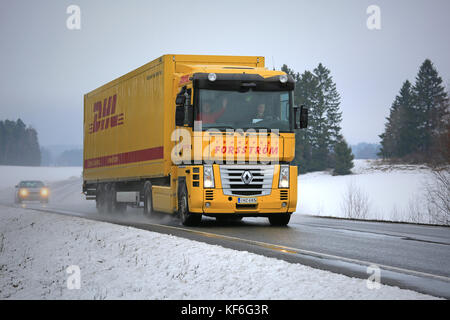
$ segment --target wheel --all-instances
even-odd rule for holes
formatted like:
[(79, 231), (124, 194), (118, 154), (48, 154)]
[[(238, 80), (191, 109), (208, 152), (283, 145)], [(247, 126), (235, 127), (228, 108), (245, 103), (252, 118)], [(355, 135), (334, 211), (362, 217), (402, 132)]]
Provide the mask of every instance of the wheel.
[(103, 185), (99, 185), (97, 186), (96, 201), (96, 207), (99, 214), (103, 214), (107, 212), (106, 199), (106, 191)]
[(178, 200), (178, 214), (181, 221), (183, 225), (188, 226), (197, 226), (201, 223), (202, 215), (200, 214), (190, 213), (189, 211), (188, 198), (188, 194), (186, 185), (183, 183), (180, 187), (179, 191)]
[(127, 204), (125, 203), (117, 203), (116, 201), (115, 207), (115, 211), (118, 213), (125, 213), (127, 208)]
[(272, 226), (285, 226), (289, 223), (291, 215), (290, 213), (285, 213), (281, 214), (274, 214), (271, 216), (269, 216), (269, 221)]
[(150, 217), (152, 216), (153, 208), (152, 189), (152, 185), (150, 181), (147, 181), (144, 185), (144, 215), (148, 217)]
[(109, 213), (113, 213), (115, 206), (115, 194), (116, 196), (115, 190), (115, 186), (112, 184), (107, 184), (105, 188), (105, 201), (106, 213), (111, 214)]

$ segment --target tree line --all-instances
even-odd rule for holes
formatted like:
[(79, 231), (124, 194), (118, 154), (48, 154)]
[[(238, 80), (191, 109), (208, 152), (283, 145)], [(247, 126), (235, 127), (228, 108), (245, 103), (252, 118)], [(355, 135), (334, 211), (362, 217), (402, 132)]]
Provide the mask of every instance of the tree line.
[(434, 165), (448, 164), (450, 159), (450, 122), (449, 99), (441, 78), (432, 62), (427, 58), (419, 68), (414, 85), (408, 80), (404, 81), (398, 94), (395, 98), (390, 108), (390, 115), (386, 118), (385, 131), (380, 135), (381, 141), (381, 149), (379, 155), (386, 159), (412, 163), (428, 163)]
[(8, 120), (0, 121), (0, 165), (36, 166), (40, 166), (41, 162), (41, 157), (40, 148), (38, 140), (38, 135), (35, 129), (31, 127), (27, 127), (21, 119), (16, 120), (18, 121), (12, 121)]
[(296, 140), (294, 164), (298, 166), (300, 173), (333, 169), (333, 174), (340, 175), (350, 174), (354, 158), (351, 149), (342, 135), (341, 130), (342, 113), (340, 110), (340, 96), (337, 90), (329, 69), (328, 69), (321, 63), (312, 71), (306, 70), (301, 74), (291, 69), (286, 65), (282, 65), (282, 70), (293, 77), (296, 83), (294, 94), (294, 101), (297, 106), (304, 105), (309, 109), (309, 124), (307, 129), (296, 130)]

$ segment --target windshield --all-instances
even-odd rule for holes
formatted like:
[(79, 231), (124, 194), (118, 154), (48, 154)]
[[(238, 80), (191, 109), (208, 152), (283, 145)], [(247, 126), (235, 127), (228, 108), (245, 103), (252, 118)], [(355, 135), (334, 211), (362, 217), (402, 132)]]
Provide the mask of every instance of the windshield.
[(44, 184), (40, 181), (22, 181), (21, 183), (20, 181), (19, 187), (26, 188), (39, 188), (44, 187)]
[(210, 128), (227, 129), (242, 129), (246, 130), (250, 128), (261, 129), (277, 129), (282, 132), (285, 131), (291, 131), (290, 118), (290, 110), (291, 100), (289, 91), (255, 91), (249, 90), (245, 92), (214, 90), (200, 89), (199, 92), (196, 121), (202, 121), (202, 127), (205, 131)]

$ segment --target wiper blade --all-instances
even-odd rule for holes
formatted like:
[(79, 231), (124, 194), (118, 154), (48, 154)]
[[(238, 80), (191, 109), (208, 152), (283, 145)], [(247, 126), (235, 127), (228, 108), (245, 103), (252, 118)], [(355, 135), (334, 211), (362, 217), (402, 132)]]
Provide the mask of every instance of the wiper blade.
[(280, 130), (276, 129), (277, 131), (274, 131), (272, 130), (276, 130), (274, 129), (266, 127), (258, 126), (256, 127), (249, 127), (241, 128), (245, 131), (249, 129), (256, 129), (254, 130), (260, 129), (264, 129), (271, 133), (273, 132), (274, 133), (278, 135), (279, 137), (280, 133), (279, 135), (279, 131)]
[(215, 126), (207, 127), (203, 126), (203, 129), (219, 129), (217, 130), (224, 129), (231, 129), (235, 130), (236, 129), (232, 126), (225, 125), (221, 125), (219, 126)]

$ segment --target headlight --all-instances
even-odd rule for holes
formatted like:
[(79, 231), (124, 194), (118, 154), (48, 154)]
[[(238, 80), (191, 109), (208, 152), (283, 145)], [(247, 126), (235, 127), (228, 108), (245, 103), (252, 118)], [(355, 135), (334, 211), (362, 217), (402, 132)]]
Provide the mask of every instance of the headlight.
[(279, 187), (280, 188), (289, 188), (289, 166), (284, 166), (284, 165), (280, 167)]
[(288, 80), (288, 76), (285, 74), (281, 75), (280, 75), (279, 79), (281, 83), (286, 83)]
[(20, 195), (20, 196), (24, 197), (28, 196), (28, 190), (26, 189), (20, 189), (19, 193)]
[(217, 75), (214, 73), (209, 73), (208, 76), (208, 80), (212, 82), (213, 82), (217, 79)]
[(48, 196), (49, 192), (47, 188), (44, 188), (40, 190), (40, 192), (41, 196), (46, 197)]
[(204, 170), (203, 174), (204, 178), (204, 188), (214, 188), (214, 178), (213, 167), (211, 166), (204, 166)]

